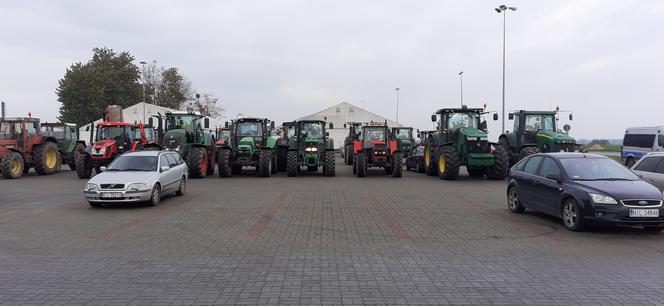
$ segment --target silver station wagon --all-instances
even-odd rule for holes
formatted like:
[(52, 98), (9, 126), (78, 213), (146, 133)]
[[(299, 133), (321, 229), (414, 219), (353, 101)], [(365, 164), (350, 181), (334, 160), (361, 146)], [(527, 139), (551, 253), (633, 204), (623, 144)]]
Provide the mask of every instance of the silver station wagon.
[(168, 151), (143, 151), (126, 153), (118, 157), (106, 168), (102, 167), (102, 173), (95, 176), (88, 181), (83, 192), (86, 199), (92, 207), (99, 207), (106, 203), (148, 202), (154, 206), (159, 205), (162, 196), (172, 193), (179, 195), (184, 195), (188, 176), (188, 169), (186, 163), (177, 153)]

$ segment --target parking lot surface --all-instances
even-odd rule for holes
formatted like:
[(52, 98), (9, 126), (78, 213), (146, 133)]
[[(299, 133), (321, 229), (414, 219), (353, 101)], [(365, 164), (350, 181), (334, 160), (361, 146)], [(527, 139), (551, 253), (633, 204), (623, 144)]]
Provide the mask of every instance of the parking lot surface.
[(99, 209), (91, 208), (81, 195), (85, 182), (68, 170), (52, 176), (29, 176), (15, 180), (0, 180), (0, 304), (133, 304), (346, 304), (540, 304), (553, 305), (584, 304), (661, 304), (664, 291), (664, 233), (648, 233), (636, 228), (597, 228), (581, 233), (567, 232), (558, 220), (537, 213), (511, 214), (506, 207), (504, 182), (462, 177), (457, 181), (446, 181), (407, 171), (400, 180), (374, 171), (365, 178), (354, 177), (349, 166), (342, 165), (338, 156), (337, 176), (305, 175), (289, 179), (283, 172), (271, 178), (258, 178), (254, 173), (226, 178), (191, 179), (185, 197), (166, 197), (158, 207), (120, 205)]

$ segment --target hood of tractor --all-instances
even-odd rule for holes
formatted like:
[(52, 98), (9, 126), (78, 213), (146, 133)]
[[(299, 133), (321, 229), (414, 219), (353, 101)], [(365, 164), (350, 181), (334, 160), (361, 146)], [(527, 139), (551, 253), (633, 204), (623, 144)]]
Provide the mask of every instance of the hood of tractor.
[(487, 137), (487, 133), (481, 130), (473, 128), (462, 128), (458, 130), (461, 134), (467, 137)]
[(560, 133), (549, 131), (539, 131), (536, 136), (539, 143), (540, 142), (544, 142), (553, 141), (559, 143), (568, 143), (575, 144), (575, 140), (574, 138), (562, 133)]
[(245, 153), (249, 154), (249, 155), (253, 154), (255, 147), (255, 138), (250, 136), (246, 136), (241, 138), (240, 137), (237, 148), (238, 152)]
[(174, 129), (166, 132), (163, 137), (162, 142), (163, 147), (167, 150), (174, 151), (179, 153), (183, 153), (186, 145), (186, 133), (184, 129)]
[(111, 139), (107, 139), (105, 140), (101, 140), (93, 143), (90, 149), (90, 153), (92, 158), (106, 158), (118, 152), (119, 147), (115, 140)]

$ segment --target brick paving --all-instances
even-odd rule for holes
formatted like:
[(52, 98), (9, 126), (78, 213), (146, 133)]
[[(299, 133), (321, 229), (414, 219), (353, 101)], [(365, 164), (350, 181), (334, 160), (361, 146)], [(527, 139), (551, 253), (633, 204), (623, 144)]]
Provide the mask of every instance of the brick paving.
[(427, 304), (563, 305), (598, 304), (658, 305), (664, 302), (664, 234), (654, 234), (631, 228), (599, 228), (583, 233), (568, 233), (558, 220), (534, 213), (515, 215), (506, 211), (505, 183), (467, 178), (451, 183), (407, 171), (400, 180), (376, 172), (365, 178), (353, 178), (350, 167), (337, 164), (337, 177), (331, 178), (316, 175), (288, 178), (284, 173), (268, 179), (249, 175), (221, 179), (217, 176), (189, 181), (187, 196), (164, 198), (160, 207), (128, 206), (91, 209), (80, 194), (85, 183), (68, 170), (50, 177), (29, 176), (18, 180), (0, 180), (0, 305), (84, 304), (133, 305), (285, 304), (329, 305), (380, 304), (406, 305)]

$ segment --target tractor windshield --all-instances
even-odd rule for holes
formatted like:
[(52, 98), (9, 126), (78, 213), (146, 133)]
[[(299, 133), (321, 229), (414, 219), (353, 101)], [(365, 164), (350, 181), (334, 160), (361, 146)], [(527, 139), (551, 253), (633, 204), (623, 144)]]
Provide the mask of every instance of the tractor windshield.
[(42, 134), (48, 136), (52, 136), (57, 139), (64, 139), (65, 137), (65, 127), (63, 126), (42, 126)]
[(302, 124), (300, 132), (301, 136), (308, 138), (322, 138), (323, 136), (323, 127), (324, 129), (323, 123), (319, 122), (306, 122)]
[(536, 132), (541, 130), (555, 132), (555, 120), (554, 115), (527, 115), (525, 118), (525, 127), (526, 131), (532, 132)]
[(448, 129), (468, 128), (472, 128), (477, 129), (479, 121), (479, 115), (475, 113), (454, 113), (448, 117), (447, 126)]
[(96, 141), (111, 139), (118, 141), (125, 139), (131, 139), (132, 135), (132, 131), (129, 126), (104, 126), (102, 127), (98, 127), (96, 131)]
[(378, 141), (384, 141), (386, 140), (386, 136), (385, 129), (383, 128), (366, 128), (364, 132), (363, 140), (364, 142), (365, 147), (366, 147), (370, 146), (373, 142)]
[(195, 115), (187, 114), (177, 115), (171, 114), (166, 121), (166, 130), (181, 129), (189, 129), (193, 130), (196, 124), (198, 124), (198, 119)]
[(290, 126), (286, 127), (287, 131), (286, 132), (287, 136), (285, 136), (289, 139), (292, 139), (295, 135), (295, 127), (293, 126)]
[(397, 129), (395, 135), (397, 139), (406, 140), (408, 140), (412, 138), (412, 130), (410, 129)]
[(224, 139), (230, 137), (230, 130), (224, 129), (225, 130), (220, 130), (217, 136), (217, 139)]
[(260, 122), (239, 122), (237, 128), (237, 135), (242, 136), (262, 136), (262, 123)]
[[(149, 141), (155, 141), (155, 137), (154, 136), (155, 132), (153, 128), (146, 127), (144, 128), (146, 140)], [(139, 140), (142, 138), (141, 135), (141, 131), (140, 127), (138, 127), (134, 129), (134, 135), (133, 139)]]

